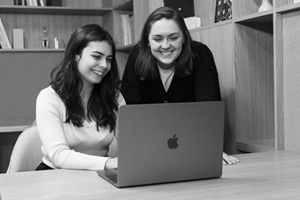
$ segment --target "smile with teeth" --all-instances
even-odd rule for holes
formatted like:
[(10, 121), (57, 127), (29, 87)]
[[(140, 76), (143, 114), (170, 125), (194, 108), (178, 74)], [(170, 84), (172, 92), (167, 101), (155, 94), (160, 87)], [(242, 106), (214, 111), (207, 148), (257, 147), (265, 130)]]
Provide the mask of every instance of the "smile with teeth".
[(101, 76), (105, 73), (100, 71), (94, 70), (92, 70), (93, 72), (100, 76)]
[(169, 56), (172, 52), (173, 51), (166, 51), (162, 52), (162, 50), (160, 53), (165, 56)]

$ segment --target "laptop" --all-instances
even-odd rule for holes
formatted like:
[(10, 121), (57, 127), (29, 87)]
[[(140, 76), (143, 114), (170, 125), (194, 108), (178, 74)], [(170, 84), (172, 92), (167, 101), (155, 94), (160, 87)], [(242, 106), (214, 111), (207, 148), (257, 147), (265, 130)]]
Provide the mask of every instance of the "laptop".
[(148, 104), (130, 105), (120, 106), (118, 113), (118, 171), (113, 171), (105, 170), (97, 171), (100, 176), (118, 188), (125, 187), (185, 181), (214, 178), (219, 178), (222, 174), (223, 135), (224, 127), (224, 114), (225, 110), (223, 101), (215, 101), (213, 102), (173, 103), (165, 104)]

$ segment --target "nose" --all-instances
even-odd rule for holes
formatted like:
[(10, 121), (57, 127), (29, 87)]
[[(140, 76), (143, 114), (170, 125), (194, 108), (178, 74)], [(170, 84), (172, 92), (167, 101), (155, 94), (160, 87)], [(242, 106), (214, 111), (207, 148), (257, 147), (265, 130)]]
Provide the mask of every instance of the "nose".
[(101, 59), (98, 65), (99, 65), (99, 67), (103, 68), (107, 68), (108, 67), (108, 63), (106, 59)]
[(162, 43), (162, 48), (167, 49), (171, 46), (170, 45), (168, 39), (164, 39)]

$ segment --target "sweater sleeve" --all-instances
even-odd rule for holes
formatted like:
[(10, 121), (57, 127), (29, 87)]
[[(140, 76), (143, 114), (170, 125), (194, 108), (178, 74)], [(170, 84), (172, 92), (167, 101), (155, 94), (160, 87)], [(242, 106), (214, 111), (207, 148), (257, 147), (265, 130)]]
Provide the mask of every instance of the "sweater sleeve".
[(142, 102), (142, 92), (140, 80), (138, 75), (135, 70), (136, 57), (138, 56), (139, 49), (137, 44), (133, 49), (128, 58), (123, 75), (121, 87), (121, 92), (125, 98), (126, 104), (138, 104)]
[(197, 42), (193, 42), (193, 50), (195, 54), (195, 56), (193, 62), (193, 74), (195, 94), (195, 100), (198, 101), (220, 101), (221, 99), (221, 95), (219, 83), (218, 74), (213, 55), (209, 48), (205, 45), (201, 43)]
[(64, 120), (65, 116), (64, 105), (63, 103), (56, 93), (52, 93), (48, 90), (44, 90), (40, 92), (37, 98), (36, 105), (36, 113), (37, 125), (39, 132), (40, 137), (43, 145), (44, 151), (45, 156), (48, 157), (51, 163), (45, 163), (52, 166), (49, 167), (60, 168), (74, 169), (95, 170), (100, 170), (104, 169), (105, 162), (107, 161), (108, 157), (104, 157), (77, 152), (70, 148), (67, 141), (62, 124)]

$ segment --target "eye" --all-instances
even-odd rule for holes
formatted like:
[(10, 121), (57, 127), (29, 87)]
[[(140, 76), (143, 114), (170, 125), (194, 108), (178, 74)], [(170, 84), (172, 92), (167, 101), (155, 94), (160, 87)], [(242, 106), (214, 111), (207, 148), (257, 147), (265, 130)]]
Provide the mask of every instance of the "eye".
[(169, 36), (169, 38), (171, 41), (175, 41), (176, 40), (180, 37), (179, 34), (173, 34)]
[(108, 58), (106, 59), (107, 63), (112, 63), (112, 58)]
[(172, 41), (174, 41), (178, 39), (178, 36), (171, 36), (170, 39)]
[(164, 39), (161, 37), (156, 37), (152, 38), (155, 42), (160, 42)]
[(95, 60), (99, 60), (103, 57), (100, 55), (92, 55), (92, 56)]

